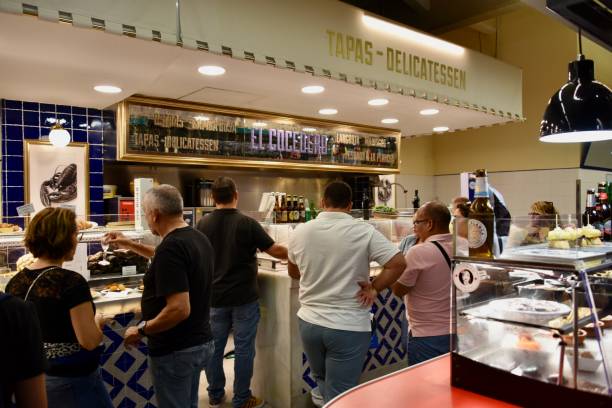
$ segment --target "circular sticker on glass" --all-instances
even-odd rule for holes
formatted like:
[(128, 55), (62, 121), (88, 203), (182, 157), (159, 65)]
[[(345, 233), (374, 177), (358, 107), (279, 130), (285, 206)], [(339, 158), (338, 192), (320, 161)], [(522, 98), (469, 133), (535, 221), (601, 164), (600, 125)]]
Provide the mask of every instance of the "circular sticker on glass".
[(469, 293), (475, 291), (479, 287), (480, 283), (483, 278), (482, 274), (474, 264), (461, 263), (456, 265), (453, 272), (453, 281), (456, 288), (465, 293)]
[(485, 225), (481, 221), (474, 219), (469, 219), (468, 226), (468, 236), (469, 248), (478, 248), (482, 246), (486, 242), (487, 236), (487, 230)]

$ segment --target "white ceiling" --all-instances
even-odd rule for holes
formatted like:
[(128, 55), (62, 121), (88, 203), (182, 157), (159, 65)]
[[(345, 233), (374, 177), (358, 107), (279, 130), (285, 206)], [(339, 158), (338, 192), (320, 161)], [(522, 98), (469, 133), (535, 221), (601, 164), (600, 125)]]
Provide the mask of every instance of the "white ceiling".
[[(101, 108), (106, 108), (131, 95), (136, 94), (260, 110), (284, 114), (320, 118), (400, 130), (404, 136), (431, 134), (433, 126), (446, 126), (454, 130), (505, 123), (508, 119), (485, 113), (328, 79), (206, 52), (185, 49), (175, 46), (51, 22), (43, 21), (33, 17), (0, 13), (0, 98)], [(227, 71), (225, 75), (218, 77), (205, 77), (196, 72), (199, 65), (222, 65)], [(114, 95), (106, 95), (95, 92), (92, 87), (98, 84), (112, 84), (122, 88), (124, 92)], [(304, 95), (300, 90), (304, 85), (325, 85), (325, 92), (317, 95)], [(390, 104), (380, 107), (371, 107), (366, 103), (370, 98), (389, 98)], [(438, 115), (427, 117), (419, 115), (419, 110), (433, 107), (441, 110)], [(339, 114), (331, 116), (318, 115), (318, 109), (332, 107), (338, 109)], [(396, 125), (382, 125), (379, 120), (389, 117), (400, 119)]]

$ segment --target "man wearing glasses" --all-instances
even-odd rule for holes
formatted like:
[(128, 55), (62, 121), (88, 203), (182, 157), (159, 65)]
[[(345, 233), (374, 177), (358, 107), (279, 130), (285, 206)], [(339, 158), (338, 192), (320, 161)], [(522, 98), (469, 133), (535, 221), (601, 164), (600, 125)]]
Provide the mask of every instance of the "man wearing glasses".
[(419, 236), (421, 244), (411, 247), (405, 254), (407, 267), (393, 287), (394, 294), (399, 297), (404, 297), (410, 329), (408, 344), (408, 364), (414, 365), (448, 352), (450, 348), (451, 312), (450, 298), (451, 284), (451, 274), (452, 234), (449, 233), (450, 213), (447, 207), (437, 202), (428, 202), (418, 210), (413, 221), (415, 234)]

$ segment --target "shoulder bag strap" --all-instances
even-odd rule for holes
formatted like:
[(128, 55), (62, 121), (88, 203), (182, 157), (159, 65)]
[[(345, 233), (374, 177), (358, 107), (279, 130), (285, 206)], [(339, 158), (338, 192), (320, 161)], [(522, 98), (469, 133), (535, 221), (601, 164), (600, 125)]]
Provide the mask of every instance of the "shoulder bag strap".
[(40, 278), (47, 272), (54, 269), (60, 269), (56, 266), (52, 266), (54, 267), (50, 267), (42, 271), (33, 281), (29, 287), (24, 298), (24, 301), (27, 301), (29, 295), (31, 290), (34, 286), (35, 284), (38, 280)]
[(451, 266), (451, 262), (450, 258), (440, 243), (436, 241), (431, 241), (440, 251), (444, 257), (449, 268), (450, 270)]

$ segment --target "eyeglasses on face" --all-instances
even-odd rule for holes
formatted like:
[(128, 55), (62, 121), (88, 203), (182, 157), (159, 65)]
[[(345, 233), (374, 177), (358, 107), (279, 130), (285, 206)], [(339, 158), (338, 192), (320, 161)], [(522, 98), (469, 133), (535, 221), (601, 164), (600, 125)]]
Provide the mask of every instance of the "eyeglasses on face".
[(422, 223), (424, 223), (430, 221), (429, 219), (425, 219), (423, 220), (414, 220), (413, 223), (414, 225), (418, 225)]

